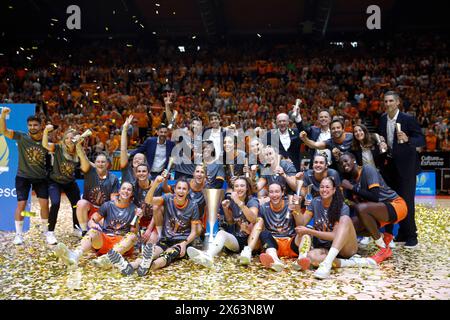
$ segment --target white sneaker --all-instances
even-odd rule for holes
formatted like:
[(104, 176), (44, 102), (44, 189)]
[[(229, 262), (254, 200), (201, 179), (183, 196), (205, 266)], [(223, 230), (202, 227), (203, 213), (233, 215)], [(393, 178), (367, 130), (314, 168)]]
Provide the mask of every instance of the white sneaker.
[(202, 258), (200, 260), (200, 264), (204, 266), (204, 267), (211, 268), (213, 265), (213, 258), (210, 254), (206, 253), (202, 253)]
[(242, 251), (239, 257), (239, 261), (241, 265), (249, 265), (251, 261), (252, 257), (252, 251), (250, 247), (249, 246), (245, 246)]
[(23, 235), (21, 234), (16, 234), (13, 240), (13, 244), (16, 245), (22, 245), (23, 243)]
[(272, 265), (271, 264), (271, 269), (277, 272), (280, 272), (284, 270), (286, 266), (282, 262), (278, 261), (274, 261)]
[(46, 239), (48, 244), (50, 245), (54, 245), (57, 244), (57, 240), (54, 234), (55, 233), (51, 231), (47, 231), (45, 235), (46, 235)]
[(355, 267), (360, 267), (377, 268), (378, 266), (374, 259), (368, 258), (362, 258), (358, 255), (355, 255), (348, 259), (348, 260), (352, 261), (355, 263)]
[(364, 247), (368, 245), (370, 243), (371, 239), (371, 237), (364, 237), (360, 240), (359, 244)]
[(187, 253), (190, 259), (195, 263), (210, 268), (213, 264), (213, 257), (206, 253), (193, 247), (189, 247), (188, 249), (187, 247)]
[(317, 269), (314, 274), (314, 277), (320, 279), (325, 279), (329, 277), (331, 272), (331, 266), (328, 265), (322, 262)]
[(190, 256), (190, 257), (194, 263), (199, 264), (203, 266), (208, 268), (212, 267), (213, 263), (213, 256), (212, 258), (209, 254), (202, 251), (198, 250), (199, 255)]
[(202, 251), (198, 249), (191, 246), (187, 248), (187, 253), (189, 257), (191, 260), (195, 260), (202, 252)]
[(389, 246), (392, 250), (392, 248), (396, 248), (396, 245), (393, 239), (389, 244)]
[(74, 236), (80, 238), (82, 238), (82, 231), (79, 229), (74, 228), (72, 234)]
[(111, 269), (113, 265), (107, 255), (108, 254), (105, 254), (91, 261), (91, 263), (95, 266), (102, 269), (106, 270)]
[(58, 243), (55, 249), (55, 254), (58, 258), (62, 260), (65, 265), (73, 267), (78, 265), (79, 256), (67, 248), (67, 246), (62, 243)]

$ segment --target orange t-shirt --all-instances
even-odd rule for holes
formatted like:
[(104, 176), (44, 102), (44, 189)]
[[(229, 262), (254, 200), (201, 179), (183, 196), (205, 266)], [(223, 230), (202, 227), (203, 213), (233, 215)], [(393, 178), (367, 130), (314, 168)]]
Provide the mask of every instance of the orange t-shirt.
[(426, 135), (425, 139), (426, 141), (426, 145), (427, 151), (435, 151), (437, 146), (437, 137), (434, 135)]
[(139, 128), (146, 128), (148, 125), (148, 117), (146, 113), (144, 112), (136, 112), (134, 113), (133, 114), (134, 118), (138, 120), (137, 125)]

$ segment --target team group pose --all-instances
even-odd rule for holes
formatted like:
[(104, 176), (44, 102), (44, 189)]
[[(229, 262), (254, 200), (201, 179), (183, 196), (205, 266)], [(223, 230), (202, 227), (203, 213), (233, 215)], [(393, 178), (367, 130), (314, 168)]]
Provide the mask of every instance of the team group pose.
[[(133, 115), (124, 121), (120, 138), (120, 156), (121, 182), (110, 170), (110, 159), (104, 154), (97, 154), (89, 159), (84, 148), (84, 137), (74, 129), (67, 130), (60, 141), (51, 142), (52, 125), (43, 124), (36, 116), (28, 119), (28, 134), (7, 129), (6, 117), (11, 111), (3, 107), (0, 119), (0, 133), (17, 141), (19, 152), (19, 168), (16, 178), (17, 200), (15, 245), (23, 244), (23, 212), (31, 187), (35, 191), (40, 207), (42, 230), (59, 259), (66, 265), (76, 265), (87, 251), (95, 251), (98, 256), (92, 264), (104, 268), (116, 267), (125, 277), (134, 273), (144, 277), (183, 258), (191, 259), (193, 267), (212, 267), (216, 256), (224, 251), (241, 266), (258, 263), (272, 272), (281, 272), (288, 268), (301, 272), (315, 268), (313, 276), (318, 279), (330, 278), (333, 268), (362, 267), (373, 268), (392, 256), (392, 241), (404, 242), (407, 249), (418, 245), (414, 213), (414, 194), (418, 155), (416, 149), (424, 145), (425, 140), (416, 121), (411, 117), (399, 111), (399, 95), (389, 90), (383, 97), (388, 112), (382, 116), (377, 134), (371, 134), (363, 124), (356, 124), (349, 132), (340, 118), (333, 118), (327, 109), (318, 114), (319, 127), (304, 127), (298, 103), (294, 106), (291, 116), (282, 112), (275, 118), (276, 129), (251, 128), (244, 134), (237, 124), (222, 128), (220, 114), (209, 114), (209, 127), (202, 131), (200, 118), (193, 118), (188, 127), (160, 123), (155, 126), (157, 137), (148, 138), (142, 145), (128, 152)], [(54, 232), (63, 191), (71, 202), (74, 231), (83, 237), (73, 250), (57, 240)], [(208, 234), (207, 225), (211, 214), (208, 210), (208, 199), (204, 190), (223, 189), (223, 198), (217, 199), (217, 219), (219, 227), (216, 234)], [(378, 250), (365, 258), (357, 255), (360, 237), (371, 237)], [(78, 166), (84, 175), (84, 187), (82, 195), (75, 181), (75, 171)], [(309, 168), (303, 164), (299, 151), (303, 144), (308, 148)], [(170, 98), (165, 96), (167, 121), (171, 121)], [(394, 240), (393, 225), (400, 224), (398, 235)], [(173, 170), (176, 181), (168, 181)]]

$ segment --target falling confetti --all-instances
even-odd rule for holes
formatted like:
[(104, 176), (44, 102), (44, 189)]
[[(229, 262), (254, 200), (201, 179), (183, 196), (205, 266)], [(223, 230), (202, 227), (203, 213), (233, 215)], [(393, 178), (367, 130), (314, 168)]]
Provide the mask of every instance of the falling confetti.
[[(289, 268), (279, 274), (263, 268), (255, 256), (248, 267), (237, 265), (237, 255), (221, 254), (215, 258), (213, 267), (209, 269), (198, 266), (186, 259), (179, 261), (164, 269), (152, 272), (147, 277), (141, 278), (136, 275), (124, 277), (114, 270), (105, 271), (95, 267), (89, 262), (96, 256), (92, 253), (82, 257), (78, 268), (68, 269), (58, 260), (40, 232), (40, 217), (31, 217), (31, 229), (24, 236), (24, 245), (15, 247), (12, 243), (13, 233), (0, 232), (0, 280), (1, 286), (0, 299), (20, 300), (25, 299), (81, 299), (85, 300), (96, 299), (190, 299), (194, 300), (225, 299), (234, 300), (247, 299), (251, 300), (258, 299), (288, 300), (297, 299), (347, 299), (351, 300), (370, 299), (389, 299), (394, 300), (417, 299), (437, 299), (448, 300), (450, 296), (449, 268), (449, 208), (417, 206), (416, 217), (419, 233), (420, 249), (409, 251), (399, 246), (393, 249), (394, 254), (392, 258), (384, 262), (379, 269), (354, 268), (333, 270), (330, 279), (321, 281), (312, 278), (313, 271), (299, 272)], [(79, 239), (72, 235), (71, 206), (67, 200), (63, 197), (56, 232), (57, 239), (72, 249), (79, 243)], [(373, 243), (359, 253), (364, 256), (372, 254), (375, 250)], [(35, 198), (33, 198), (31, 211), (40, 212)], [(284, 259), (288, 265), (292, 262)]]

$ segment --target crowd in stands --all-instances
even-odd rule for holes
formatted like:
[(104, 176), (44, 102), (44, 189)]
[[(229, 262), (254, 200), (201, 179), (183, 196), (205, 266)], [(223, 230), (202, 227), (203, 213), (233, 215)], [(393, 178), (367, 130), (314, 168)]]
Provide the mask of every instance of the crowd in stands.
[(198, 51), (180, 53), (175, 46), (161, 45), (157, 50), (119, 44), (95, 43), (75, 48), (64, 48), (57, 50), (43, 46), (36, 51), (31, 62), (25, 58), (27, 54), (10, 49), (0, 59), (0, 102), (35, 102), (42, 117), (56, 127), (53, 140), (57, 141), (70, 125), (82, 132), (90, 127), (94, 133), (87, 143), (89, 156), (103, 150), (111, 154), (119, 150), (121, 125), (129, 114), (134, 115), (129, 144), (132, 148), (144, 141), (147, 136), (154, 135), (158, 125), (169, 120), (165, 117), (163, 97), (165, 91), (176, 92), (176, 99), (173, 108), (178, 111), (177, 125), (184, 128), (193, 116), (199, 116), (207, 127), (207, 112), (216, 111), (221, 115), (223, 127), (233, 123), (244, 129), (259, 127), (272, 128), (277, 113), (290, 111), (297, 97), (302, 99), (302, 115), (305, 125), (314, 125), (320, 109), (329, 109), (332, 116), (341, 116), (345, 121), (345, 130), (351, 132), (354, 124), (365, 123), (376, 127), (383, 112), (382, 95), (388, 88), (400, 92), (404, 111), (415, 116), (426, 136), (426, 151), (449, 151), (448, 126), (450, 103), (448, 94), (449, 80), (448, 44), (441, 36), (423, 36), (419, 37), (399, 35), (390, 41), (359, 43), (357, 47), (328, 44), (324, 45), (307, 45), (300, 42), (274, 45), (256, 43), (218, 47), (202, 48)]

